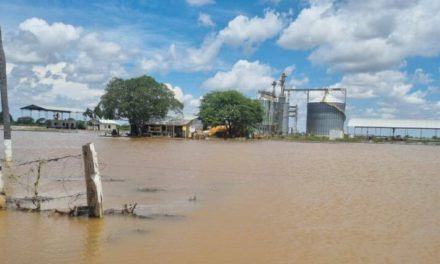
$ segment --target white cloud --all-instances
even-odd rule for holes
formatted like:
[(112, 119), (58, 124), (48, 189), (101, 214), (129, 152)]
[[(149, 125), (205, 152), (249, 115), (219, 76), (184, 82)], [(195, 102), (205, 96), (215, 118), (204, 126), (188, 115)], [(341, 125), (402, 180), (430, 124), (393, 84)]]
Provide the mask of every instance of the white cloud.
[(296, 66), (294, 65), (289, 65), (291, 66), (287, 66), (283, 71), (288, 77), (288, 79), (286, 85), (289, 88), (304, 88), (302, 87), (309, 83), (309, 81), (310, 81), (308, 77), (304, 75), (299, 78), (294, 76), (294, 74), (293, 74), (296, 70)]
[(157, 72), (166, 73), (169, 69), (173, 67), (173, 65), (177, 60), (176, 44), (171, 44), (168, 49), (167, 52), (162, 53), (158, 52), (156, 52), (154, 56), (150, 58), (141, 60), (140, 64), (140, 68), (148, 73), (154, 72), (156, 71)]
[(439, 86), (431, 85), (426, 89), (427, 94), (432, 95), (440, 94), (440, 88)]
[(294, 65), (289, 65), (291, 66), (287, 66), (284, 70), (283, 72), (288, 76), (292, 74), (296, 69), (296, 66)]
[(358, 73), (346, 74), (339, 83), (331, 86), (336, 87), (343, 87), (348, 89), (347, 94), (349, 97), (356, 98), (371, 98), (384, 97), (412, 104), (421, 104), (425, 102), (426, 93), (419, 90), (412, 92), (413, 86), (406, 73), (398, 71), (388, 70), (389, 71), (384, 71), (372, 73)]
[(81, 57), (84, 54), (91, 58), (92, 62), (101, 61), (113, 62), (126, 59), (126, 53), (121, 46), (114, 42), (102, 40), (97, 33), (89, 33), (84, 35), (82, 28), (58, 22), (49, 25), (45, 20), (37, 18), (32, 18), (26, 20), (19, 25), (19, 31), (8, 34), (8, 41), (5, 41), (5, 49), (9, 60), (15, 63), (53, 63), (74, 58), (79, 54)]
[(69, 81), (88, 83), (90, 85), (96, 86), (97, 85), (103, 87), (108, 80), (115, 76), (127, 76), (127, 73), (121, 63), (119, 63), (117, 58), (115, 58), (116, 62), (108, 61), (108, 59), (103, 59), (101, 60), (97, 59), (85, 52), (79, 52), (78, 56), (74, 61), (67, 63), (66, 67), (64, 67), (63, 72), (67, 74), (66, 79)]
[(126, 77), (127, 73), (123, 64), (131, 53), (125, 51), (123, 47), (115, 42), (104, 40), (101, 35), (94, 32), (84, 33), (83, 28), (58, 22), (51, 24), (42, 19), (32, 18), (24, 21), (19, 25), (18, 30), (10, 32), (6, 35), (5, 50), (8, 60), (7, 68), (8, 84), (11, 91), (11, 104), (12, 108), (17, 108), (30, 103), (44, 103), (68, 106), (79, 108), (96, 104), (103, 93), (106, 82), (113, 76)]
[(215, 25), (215, 24), (212, 19), (211, 16), (205, 13), (199, 13), (198, 21), (199, 25), (206, 27), (214, 27)]
[(409, 93), (402, 97), (402, 100), (407, 103), (412, 104), (419, 104), (417, 105), (423, 104), (427, 102), (425, 98), (427, 94), (426, 93), (426, 92), (419, 90), (416, 91), (412, 93)]
[(428, 73), (426, 73), (423, 69), (417, 68), (419, 69), (416, 69), (412, 78), (412, 82), (415, 84), (429, 85), (429, 84), (433, 83), (433, 81), (432, 76)]
[(186, 0), (187, 3), (192, 6), (201, 6), (209, 4), (215, 4), (215, 1), (213, 0)]
[(82, 30), (80, 27), (76, 27), (62, 23), (58, 22), (49, 25), (45, 20), (34, 17), (26, 20), (19, 25), (20, 30), (29, 32), (33, 34), (38, 40), (40, 45), (46, 49), (50, 49), (53, 51), (66, 50), (69, 46), (71, 44), (80, 38)]
[(140, 65), (141, 69), (151, 72), (159, 72), (164, 73), (173, 70), (179, 70), (192, 72), (197, 71), (205, 71), (213, 69), (218, 63), (218, 54), (224, 45), (235, 47), (242, 47), (245, 52), (249, 53), (255, 50), (258, 45), (267, 40), (276, 36), (281, 30), (285, 19), (284, 15), (269, 10), (265, 12), (264, 17), (255, 17), (251, 18), (240, 15), (231, 20), (225, 28), (216, 33), (208, 34), (199, 48), (189, 47), (184, 47), (178, 48), (175, 44), (171, 45), (169, 49), (161, 52), (157, 52), (153, 55), (144, 59)]
[(100, 40), (96, 33), (91, 33), (84, 36), (81, 40), (79, 44), (79, 48), (83, 51), (87, 53), (92, 58), (101, 60), (110, 61), (121, 60), (125, 58), (125, 55), (121, 47), (117, 44), (113, 42), (105, 41)]
[[(191, 48), (186, 49), (186, 58), (180, 61), (183, 63), (183, 67), (187, 67), (187, 70), (194, 71), (201, 71), (208, 70), (212, 69), (215, 61), (220, 50), (222, 46), (222, 42), (215, 38), (206, 38), (203, 43), (201, 47), (197, 49)], [(182, 64), (180, 64), (180, 65), (182, 69)]]
[(310, 6), (302, 10), (298, 16), (283, 32), (278, 41), (279, 46), (289, 49), (298, 49), (313, 50), (309, 58), (311, 62), (317, 65), (329, 65), (330, 70), (335, 70), (355, 72), (370, 71), (381, 71), (392, 68), (396, 68), (403, 63), (405, 58), (412, 56), (437, 56), (440, 51), (440, 28), (436, 25), (440, 25), (440, 2), (436, 0), (428, 0), (412, 1), (408, 0), (395, 2), (387, 0), (367, 1), (348, 0), (343, 2), (323, 1), (310, 1)]
[(378, 108), (369, 108), (365, 109), (365, 111), (363, 115), (369, 117), (375, 117), (387, 119), (391, 119), (396, 117), (397, 109), (398, 108), (392, 107), (380, 107)]
[[(88, 85), (84, 83), (75, 82), (67, 81), (66, 76), (63, 72), (64, 67), (66, 67), (66, 62), (62, 62), (55, 64), (49, 64), (45, 66), (34, 66), (33, 70), (38, 78), (38, 83), (52, 86), (51, 90), (39, 95), (43, 97), (48, 97), (55, 98), (58, 96), (64, 97), (79, 101), (88, 99), (93, 98), (97, 99), (104, 93), (103, 90), (97, 89), (90, 89)], [(54, 79), (54, 75), (59, 76)]]
[(171, 70), (175, 70), (188, 72), (205, 71), (212, 69), (215, 63), (217, 56), (222, 45), (223, 44), (214, 38), (206, 38), (200, 48), (179, 48), (174, 44), (169, 46), (168, 50), (161, 52), (157, 52), (153, 55), (147, 58), (142, 59), (139, 67), (144, 71), (151, 74), (151, 73), (158, 72), (164, 74)]
[(259, 61), (251, 62), (244, 60), (238, 60), (229, 72), (220, 72), (216, 73), (213, 77), (205, 81), (202, 85), (203, 88), (211, 90), (227, 90), (231, 89), (243, 91), (255, 91), (261, 89), (265, 89), (269, 88), (274, 79), (273, 80), (272, 73), (272, 69), (270, 66), (260, 63)]
[(103, 93), (103, 89), (91, 89), (89, 85), (85, 83), (68, 81), (66, 75), (63, 71), (67, 64), (66, 62), (60, 62), (55, 64), (48, 64), (44, 66), (40, 65), (35, 65), (21, 64), (14, 67), (8, 77), (8, 81), (10, 92), (10, 97), (15, 99), (11, 101), (12, 107), (21, 107), (26, 104), (35, 103), (68, 106), (78, 108), (91, 104), (95, 104)]
[(218, 33), (218, 37), (221, 41), (221, 42), (231, 46), (243, 46), (246, 52), (250, 52), (254, 50), (257, 45), (278, 35), (282, 28), (284, 23), (281, 15), (273, 11), (266, 11), (264, 17), (255, 17), (251, 18), (241, 15), (238, 16), (229, 22), (227, 27), (222, 30)]
[(195, 117), (198, 112), (198, 108), (200, 104), (200, 98), (195, 98), (193, 95), (189, 94), (185, 94), (185, 93), (181, 87), (177, 86), (173, 86), (169, 83), (165, 83), (165, 84), (174, 94), (176, 99), (183, 103), (184, 107), (183, 111), (185, 118), (191, 118)]
[(309, 83), (310, 80), (309, 79), (307, 76), (303, 76), (302, 78), (290, 78), (288, 82), (289, 85), (295, 88), (302, 88)]

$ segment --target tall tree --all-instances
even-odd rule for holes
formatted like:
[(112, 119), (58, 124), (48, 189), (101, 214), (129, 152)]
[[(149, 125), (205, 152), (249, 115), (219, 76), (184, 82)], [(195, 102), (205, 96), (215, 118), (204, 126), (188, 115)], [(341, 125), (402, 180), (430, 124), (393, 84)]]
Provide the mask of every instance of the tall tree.
[(123, 119), (128, 120), (131, 126), (131, 135), (141, 135), (141, 129), (146, 122), (152, 118), (164, 118), (169, 111), (180, 112), (183, 108), (183, 104), (174, 98), (174, 93), (163, 84), (156, 81), (151, 77), (147, 76), (138, 77), (126, 80), (118, 78), (112, 79), (107, 86), (106, 92), (101, 98), (101, 108), (103, 116), (110, 119)]
[(103, 117), (103, 113), (101, 107), (101, 103), (97, 103), (99, 104), (93, 109), (93, 112), (94, 118), (101, 118)]
[(89, 108), (86, 109), (86, 110), (82, 115), (87, 118), (88, 117), (90, 119), (94, 119), (94, 114), (93, 110), (92, 110)]
[(260, 122), (261, 124), (263, 117), (263, 109), (261, 105), (257, 100), (253, 100), (236, 91), (231, 90), (229, 91), (216, 91), (206, 94), (201, 101), (199, 116), (206, 125), (211, 126), (225, 125), (228, 137), (233, 137), (247, 132), (252, 129), (257, 127)]
[(90, 119), (102, 118), (103, 115), (101, 107), (101, 103), (98, 103), (98, 105), (92, 109), (88, 108), (86, 110), (83, 114), (84, 117), (88, 117)]

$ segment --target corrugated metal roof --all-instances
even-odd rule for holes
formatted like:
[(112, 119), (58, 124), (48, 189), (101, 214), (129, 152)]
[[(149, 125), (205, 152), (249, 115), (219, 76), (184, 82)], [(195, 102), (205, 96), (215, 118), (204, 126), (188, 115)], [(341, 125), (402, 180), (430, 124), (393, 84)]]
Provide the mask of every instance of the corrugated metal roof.
[(383, 119), (361, 118), (351, 118), (348, 123), (347, 127), (359, 127), (382, 128), (394, 128), (399, 129), (397, 128), (406, 129), (440, 129), (440, 120), (422, 120), (400, 119)]
[(83, 113), (84, 111), (85, 110), (71, 108), (61, 107), (56, 106), (52, 106), (38, 105), (33, 104), (23, 107), (22, 107), (19, 109), (26, 110), (30, 110), (34, 111), (35, 110), (56, 112), (71, 113)]
[(179, 126), (186, 125), (193, 120), (188, 120), (178, 117), (170, 117), (168, 116), (162, 119), (158, 118), (152, 118), (145, 124), (150, 125), (172, 125)]

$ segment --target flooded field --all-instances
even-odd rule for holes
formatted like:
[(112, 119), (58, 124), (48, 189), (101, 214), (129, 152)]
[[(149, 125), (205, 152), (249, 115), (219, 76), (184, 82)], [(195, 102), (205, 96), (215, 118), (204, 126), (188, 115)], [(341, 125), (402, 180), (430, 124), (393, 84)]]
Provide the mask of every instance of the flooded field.
[[(138, 211), (148, 219), (108, 216), (104, 220), (74, 219), (39, 214), (10, 211), (0, 211), (0, 263), (440, 263), (440, 147), (430, 146), (375, 144), (346, 144), (300, 143), (273, 141), (193, 141), (162, 139), (105, 138), (89, 133), (16, 132), (14, 146), (17, 163), (38, 159), (81, 154), (81, 144), (92, 141), (96, 145), (102, 169), (105, 208), (120, 208), (123, 204), (136, 202), (140, 205)], [(42, 167), (40, 196), (67, 196), (85, 191), (81, 158), (73, 157)], [(29, 165), (15, 168), (16, 178), (9, 190), (17, 197), (31, 196), (36, 172)], [(66, 207), (85, 203), (85, 197), (79, 194), (75, 199), (69, 198), (42, 207)], [(195, 196), (197, 201), (190, 201)]]

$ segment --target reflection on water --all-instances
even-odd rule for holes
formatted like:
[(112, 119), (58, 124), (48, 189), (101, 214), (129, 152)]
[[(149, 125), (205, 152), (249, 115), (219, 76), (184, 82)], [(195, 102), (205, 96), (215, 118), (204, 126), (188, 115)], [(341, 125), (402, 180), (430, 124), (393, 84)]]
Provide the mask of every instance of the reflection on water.
[[(76, 219), (18, 212), (0, 212), (0, 263), (274, 263), (438, 263), (440, 259), (440, 194), (439, 190), (440, 148), (429, 146), (354, 144), (313, 144), (264, 141), (244, 142), (188, 141), (180, 140), (105, 138), (85, 133), (72, 134), (16, 132), (15, 155), (20, 161), (79, 154), (81, 145), (90, 141), (95, 142), (102, 168), (105, 208), (112, 208), (136, 201), (139, 205), (139, 212), (152, 218), (148, 220), (128, 217), (107, 217), (103, 220)], [(57, 196), (84, 191), (81, 159), (74, 159), (45, 168), (41, 191), (42, 195)], [(82, 195), (78, 200), (58, 202), (50, 206), (65, 207), (86, 202)], [(17, 196), (30, 195), (22, 185), (12, 186)], [(22, 177), (22, 183), (32, 183), (33, 175)], [(197, 202), (187, 200), (197, 194)], [(16, 174), (24, 172), (17, 168)]]

